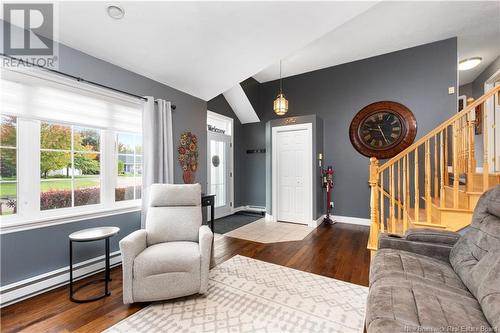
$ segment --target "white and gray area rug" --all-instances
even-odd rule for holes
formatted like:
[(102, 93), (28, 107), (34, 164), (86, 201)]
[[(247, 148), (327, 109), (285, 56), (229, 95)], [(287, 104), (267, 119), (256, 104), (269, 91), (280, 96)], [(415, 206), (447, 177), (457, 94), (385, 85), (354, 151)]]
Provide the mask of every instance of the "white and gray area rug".
[(197, 295), (150, 305), (108, 329), (107, 333), (124, 332), (298, 332), (363, 332), (367, 294), (369, 288), (257, 260), (238, 255), (210, 270), (210, 281), (208, 294), (204, 296)]

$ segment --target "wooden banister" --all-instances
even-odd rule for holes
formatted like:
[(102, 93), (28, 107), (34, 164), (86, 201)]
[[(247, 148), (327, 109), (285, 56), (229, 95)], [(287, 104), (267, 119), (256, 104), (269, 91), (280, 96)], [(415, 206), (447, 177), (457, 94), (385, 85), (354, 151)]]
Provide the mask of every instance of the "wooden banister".
[(394, 157), (385, 162), (383, 165), (379, 166), (379, 172), (383, 171), (393, 164), (403, 156), (416, 149), (417, 146), (421, 146), (423, 144), (437, 133), (438, 133), (454, 123), (454, 122), (473, 110), (478, 106), (483, 104), (485, 101), (496, 93), (500, 91), (500, 85), (493, 88), (482, 96), (469, 105), (468, 105), (461, 111), (457, 113), (447, 120), (442, 123), (434, 129), (422, 137), (407, 148)]
[[(477, 112), (482, 118), (476, 119), (476, 108), (483, 108), (486, 101), (500, 91), (500, 86), (497, 86), (475, 101), (469, 100), (467, 106), (382, 165), (375, 157), (370, 158), (369, 184), (371, 189), (370, 208), (370, 232), (368, 249), (377, 250), (379, 232), (404, 233), (410, 227), (448, 228), (442, 220), (443, 212), (453, 212), (447, 220), (470, 220), (470, 216), (460, 218), (457, 214), (473, 214), (469, 206), (476, 204), (469, 194), (477, 195), (478, 187), (486, 190), (490, 185), (488, 139), (488, 116), (485, 110)], [(476, 175), (475, 138), (476, 122), (481, 122), (483, 127), (483, 173), (481, 178)]]

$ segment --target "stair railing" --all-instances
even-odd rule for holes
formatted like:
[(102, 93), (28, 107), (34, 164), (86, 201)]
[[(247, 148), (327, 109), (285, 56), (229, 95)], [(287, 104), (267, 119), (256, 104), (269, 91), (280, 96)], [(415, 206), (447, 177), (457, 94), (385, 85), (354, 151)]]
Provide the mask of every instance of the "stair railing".
[[(488, 117), (485, 107), (488, 100), (496, 98), (500, 100), (500, 86), (496, 86), (476, 100), (469, 100), (467, 106), (394, 157), (380, 165), (375, 157), (370, 158), (369, 183), (371, 191), (370, 208), (371, 225), (368, 246), (369, 250), (376, 250), (378, 245), (378, 233), (385, 232), (403, 235), (409, 227), (447, 228), (433, 217), (432, 205), (443, 208), (448, 207), (459, 210), (463, 207), (462, 191), (484, 191), (489, 188), (489, 166), (491, 161), (488, 151)], [(482, 186), (474, 188), (477, 162), (476, 132), (482, 131), (482, 136), (482, 170)]]

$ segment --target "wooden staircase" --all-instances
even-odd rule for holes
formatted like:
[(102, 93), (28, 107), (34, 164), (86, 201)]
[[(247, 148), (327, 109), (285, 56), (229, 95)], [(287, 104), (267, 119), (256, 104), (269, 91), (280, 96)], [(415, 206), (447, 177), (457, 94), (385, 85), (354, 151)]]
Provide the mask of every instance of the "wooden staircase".
[[(473, 211), (482, 193), (488, 189), (500, 184), (500, 173), (491, 173), (490, 168), (494, 161), (488, 152), (488, 122), (485, 107), (486, 103), (500, 103), (500, 86), (497, 86), (475, 101), (472, 101), (462, 110), (430, 132), (393, 158), (380, 165), (378, 160), (372, 156), (370, 160), (369, 184), (371, 189), (370, 212), (371, 225), (368, 247), (373, 253), (377, 250), (379, 233), (384, 232), (403, 235), (408, 228), (430, 228), (457, 231), (470, 224)], [(475, 136), (475, 128), (478, 121), (482, 126), (482, 156), (480, 160), (482, 167), (477, 168), (476, 151), (479, 146)], [(482, 119), (476, 119), (477, 114)]]

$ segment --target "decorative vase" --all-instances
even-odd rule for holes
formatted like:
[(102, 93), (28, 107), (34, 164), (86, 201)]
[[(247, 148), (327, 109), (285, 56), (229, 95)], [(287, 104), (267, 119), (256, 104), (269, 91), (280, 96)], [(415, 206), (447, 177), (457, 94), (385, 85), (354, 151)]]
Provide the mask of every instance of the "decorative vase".
[(194, 173), (189, 170), (187, 170), (183, 172), (183, 180), (185, 184), (192, 184), (194, 181)]

